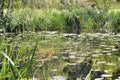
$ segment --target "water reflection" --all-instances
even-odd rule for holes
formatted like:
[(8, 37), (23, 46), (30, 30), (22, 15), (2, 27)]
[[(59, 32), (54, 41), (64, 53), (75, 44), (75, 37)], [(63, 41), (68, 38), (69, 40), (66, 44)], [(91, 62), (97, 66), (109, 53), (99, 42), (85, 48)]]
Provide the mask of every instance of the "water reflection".
[[(115, 35), (113, 34), (103, 33), (105, 34), (99, 33), (88, 33), (79, 35), (75, 34), (60, 34), (57, 32), (49, 32), (43, 31), (45, 32), (35, 33), (27, 33), (17, 35), (17, 37), (16, 37), (11, 33), (5, 35), (5, 42), (9, 43), (11, 44), (10, 41), (14, 47), (17, 46), (16, 49), (19, 49), (19, 46), (22, 45), (27, 44), (28, 46), (33, 45), (35, 45), (31, 43), (37, 38), (40, 40), (40, 44), (42, 45), (46, 43), (47, 42), (50, 44), (46, 46), (47, 45), (45, 45), (41, 47), (45, 47), (44, 51), (45, 50), (49, 49), (49, 51), (50, 53), (42, 55), (39, 53), (44, 53), (40, 51), (36, 51), (36, 55), (34, 59), (35, 59), (34, 65), (37, 65), (33, 68), (38, 68), (43, 60), (44, 62), (43, 66), (41, 66), (36, 76), (36, 77), (40, 77), (40, 75), (44, 75), (44, 77), (50, 77), (51, 80), (85, 80), (87, 76), (88, 80), (119, 80), (120, 78), (120, 34)], [(54, 40), (63, 40), (65, 44), (61, 44), (59, 48), (57, 43), (57, 45), (54, 44), (55, 48), (55, 50), (51, 49), (48, 48), (52, 46), (51, 45), (51, 44), (52, 43), (48, 42)], [(50, 55), (50, 57), (48, 57), (46, 56)], [(4, 35), (2, 35), (0, 36), (3, 37)], [(12, 51), (15, 53), (15, 50)], [(59, 50), (59, 52), (56, 51)], [(10, 44), (5, 44), (8, 45)]]

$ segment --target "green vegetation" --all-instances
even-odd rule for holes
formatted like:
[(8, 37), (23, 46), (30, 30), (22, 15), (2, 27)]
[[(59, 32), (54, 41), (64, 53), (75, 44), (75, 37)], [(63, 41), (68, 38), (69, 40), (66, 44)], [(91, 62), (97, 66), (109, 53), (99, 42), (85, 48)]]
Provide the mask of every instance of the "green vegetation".
[[(107, 14), (102, 14), (97, 12), (97, 11), (92, 10), (76, 9), (72, 10), (74, 11), (62, 10), (55, 9), (43, 10), (32, 10), (32, 11), (29, 9), (24, 9), (22, 10), (18, 10), (14, 11), (11, 15), (11, 21), (6, 23), (6, 31), (15, 32), (22, 32), (27, 30), (34, 31), (49, 30), (53, 31), (57, 30), (63, 32), (67, 32), (67, 30), (71, 30), (71, 29), (74, 31), (69, 31), (71, 32), (75, 32), (74, 30), (75, 30), (74, 26), (80, 26), (81, 27), (79, 31), (86, 32), (94, 32), (98, 31), (98, 32), (102, 29), (103, 31), (106, 26), (108, 30), (110, 30), (109, 27), (113, 27), (114, 29), (114, 24), (117, 25), (115, 22), (116, 22), (120, 15), (120, 12), (117, 12), (115, 13), (112, 11)], [(74, 18), (71, 16), (76, 16), (79, 22), (79, 25), (75, 22), (74, 23)], [(72, 24), (69, 19), (68, 22), (66, 20), (67, 18), (72, 20), (73, 22)], [(71, 25), (73, 26), (68, 26)]]
[[(91, 80), (97, 78), (99, 73), (95, 70), (99, 70), (100, 74), (106, 73), (115, 76), (119, 76), (116, 71), (120, 71), (119, 59), (120, 57), (120, 38), (119, 34), (120, 30), (120, 10), (119, 5), (120, 5), (119, 1), (111, 0), (91, 0), (87, 1), (77, 0), (0, 0), (0, 80), (50, 80), (55, 75), (59, 75), (67, 77), (68, 80), (75, 80), (76, 78), (80, 78), (83, 80)], [(109, 80), (115, 79), (114, 77), (110, 77)], [(113, 68), (114, 65), (114, 70)]]
[[(106, 0), (108, 1), (102, 0), (104, 1), (95, 0), (95, 3), (91, 3), (91, 6), (89, 3), (88, 7), (81, 7), (85, 5), (82, 5), (86, 2), (83, 2), (83, 4), (80, 4), (80, 1), (76, 2), (73, 1), (71, 2), (65, 2), (62, 0), (63, 2), (60, 3), (60, 2), (56, 0), (53, 5), (52, 2), (52, 1), (43, 0), (43, 3), (40, 3), (40, 1), (27, 2), (15, 1), (14, 8), (7, 6), (11, 8), (6, 9), (6, 4), (11, 4), (12, 7), (13, 3), (11, 2), (7, 2), (5, 1), (3, 2), (5, 6), (2, 7), (2, 3), (1, 5), (1, 13), (0, 26), (6, 29), (7, 32), (17, 32), (15, 33), (26, 31), (33, 31), (50, 30), (54, 31), (57, 30), (63, 32), (72, 32), (76, 33), (87, 32), (94, 32), (104, 30), (104, 27), (110, 27), (110, 26), (114, 28), (114, 24), (116, 25), (117, 18), (119, 18), (120, 14), (119, 10), (117, 11), (110, 10), (111, 0)], [(75, 16), (77, 20), (76, 20), (71, 16)], [(26, 6), (23, 6), (21, 4), (25, 5), (26, 3)], [(2, 10), (7, 9), (4, 11), (2, 11)], [(72, 31), (67, 31), (67, 30), (71, 30)], [(78, 26), (81, 28), (77, 28)], [(38, 2), (39, 4), (39, 5), (37, 4)], [(104, 6), (102, 5), (103, 3), (104, 5)], [(91, 8), (91, 9), (89, 8), (90, 6)], [(114, 15), (111, 14), (115, 13), (114, 14)], [(106, 29), (110, 30), (109, 29), (109, 28)], [(78, 29), (78, 31), (75, 30)], [(82, 6), (77, 6), (80, 5)], [(39, 6), (40, 8), (37, 7)], [(109, 9), (109, 14), (108, 12)], [(73, 26), (68, 26), (71, 25)], [(74, 4), (72, 3), (74, 2)], [(67, 22), (67, 26), (66, 24)], [(75, 27), (76, 25), (77, 27)], [(113, 31), (115, 31), (114, 29)], [(71, 6), (72, 5), (74, 6)], [(23, 8), (20, 8), (21, 7)], [(67, 19), (69, 20), (66, 20)]]
[[(37, 33), (29, 33), (21, 34), (17, 36), (6, 37), (1, 40), (0, 51), (0, 80), (7, 80), (5, 79), (12, 80), (21, 80), (25, 78), (29, 79), (31, 78), (35, 78), (38, 73), (36, 72), (39, 72), (39, 68), (43, 67), (44, 71), (46, 71), (47, 72), (40, 71), (41, 75), (40, 75), (44, 80), (48, 80), (50, 71), (53, 66), (53, 64), (47, 62), (46, 64), (44, 61), (44, 60), (42, 62), (42, 58), (43, 59), (51, 60), (51, 59), (53, 55), (57, 55), (59, 52), (59, 48), (63, 45), (66, 40), (62, 40), (58, 38), (59, 39), (55, 39), (56, 35), (55, 37), (50, 36), (44, 36), (45, 33), (43, 32), (44, 33), (39, 33), (39, 37)], [(56, 43), (53, 42), (57, 41), (56, 42)], [(51, 65), (51, 67), (49, 66), (50, 65)], [(52, 37), (52, 39), (50, 38)], [(48, 67), (46, 66), (48, 65)], [(44, 67), (45, 65), (46, 67)], [(51, 68), (47, 68), (49, 67)]]

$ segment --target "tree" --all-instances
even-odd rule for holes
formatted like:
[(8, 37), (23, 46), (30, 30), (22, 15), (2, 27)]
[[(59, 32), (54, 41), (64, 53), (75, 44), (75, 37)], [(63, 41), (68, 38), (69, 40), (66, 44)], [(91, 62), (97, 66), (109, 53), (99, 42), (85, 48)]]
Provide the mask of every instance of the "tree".
[(25, 8), (27, 4), (27, 0), (22, 0), (23, 7)]
[(9, 0), (8, 5), (8, 17), (10, 17), (13, 10), (13, 3), (14, 1), (13, 0)]
[(115, 0), (118, 2), (120, 2), (120, 0)]
[(103, 12), (107, 12), (109, 10), (112, 0), (95, 0), (98, 11)]
[(0, 29), (2, 27), (3, 29), (4, 19), (4, 0), (1, 0), (0, 3)]
[(4, 20), (3, 19), (4, 15), (3, 17), (4, 13), (4, 0), (1, 0), (0, 3), (0, 20)]

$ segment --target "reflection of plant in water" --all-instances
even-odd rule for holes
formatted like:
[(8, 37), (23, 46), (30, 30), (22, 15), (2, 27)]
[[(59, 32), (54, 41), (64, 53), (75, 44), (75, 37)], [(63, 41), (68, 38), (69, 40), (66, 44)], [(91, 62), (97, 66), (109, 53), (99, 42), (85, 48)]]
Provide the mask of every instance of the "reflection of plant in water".
[(47, 65), (49, 67), (45, 68), (45, 69), (43, 73), (43, 79), (46, 80), (50, 80), (50, 72), (52, 68), (52, 66), (54, 65), (51, 64)]
[(48, 56), (51, 57), (53, 57), (51, 56), (55, 54), (55, 52), (54, 48), (50, 48), (48, 52)]
[[(118, 56), (115, 55), (119, 54), (119, 52), (118, 48), (117, 48), (113, 45), (120, 44), (117, 42), (119, 38), (114, 36), (115, 35), (112, 35), (108, 36), (104, 37), (104, 38), (103, 40), (97, 39), (99, 40), (95, 39), (95, 43), (100, 40), (101, 41), (97, 44), (99, 45), (92, 45), (94, 46), (98, 46), (93, 48), (98, 48), (96, 49), (95, 50), (97, 51), (93, 51), (94, 55), (93, 53), (91, 58), (93, 62), (93, 64), (96, 63), (94, 64), (96, 65), (92, 66), (92, 70), (91, 70), (86, 78), (86, 80), (91, 80), (91, 78), (93, 78), (92, 80), (96, 78), (99, 78), (100, 76), (101, 75), (105, 73), (105, 74), (109, 74), (113, 75), (120, 67), (119, 63)], [(97, 50), (101, 49), (100, 50), (100, 51)], [(112, 80), (112, 78), (109, 79)], [(91, 49), (93, 50), (94, 50), (94, 49)]]
[(59, 50), (57, 50), (53, 47), (48, 48), (50, 47), (46, 48), (42, 47), (44, 48), (40, 47), (38, 47), (37, 50), (38, 50), (38, 54), (39, 54), (41, 58), (50, 57), (51, 57), (59, 52), (57, 51)]

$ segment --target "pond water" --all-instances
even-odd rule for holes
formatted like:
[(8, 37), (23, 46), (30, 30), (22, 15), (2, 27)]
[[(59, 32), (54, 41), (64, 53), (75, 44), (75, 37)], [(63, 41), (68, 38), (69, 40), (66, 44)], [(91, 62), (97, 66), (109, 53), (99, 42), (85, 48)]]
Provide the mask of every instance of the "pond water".
[[(6, 33), (2, 35), (1, 36), (1, 42), (3, 38), (4, 40), (4, 44), (6, 45), (10, 45), (19, 47), (21, 45), (27, 44), (27, 46), (32, 47), (34, 40), (38, 39), (39, 41), (38, 50), (37, 48), (36, 53), (34, 57), (33, 67), (33, 71), (36, 71), (36, 74), (34, 76), (35, 78), (39, 78), (38, 80), (42, 77), (43, 80), (120, 80), (120, 34), (108, 33), (83, 33), (79, 35), (71, 33), (60, 33), (56, 31), (52, 32), (47, 31), (43, 31), (41, 32), (35, 32), (37, 33), (31, 32), (25, 32), (22, 34), (16, 35), (16, 36), (11, 33), (8, 34)], [(41, 54), (43, 53), (47, 53), (45, 55)], [(14, 53), (17, 50), (13, 50)], [(25, 61), (24, 59), (23, 62)]]

